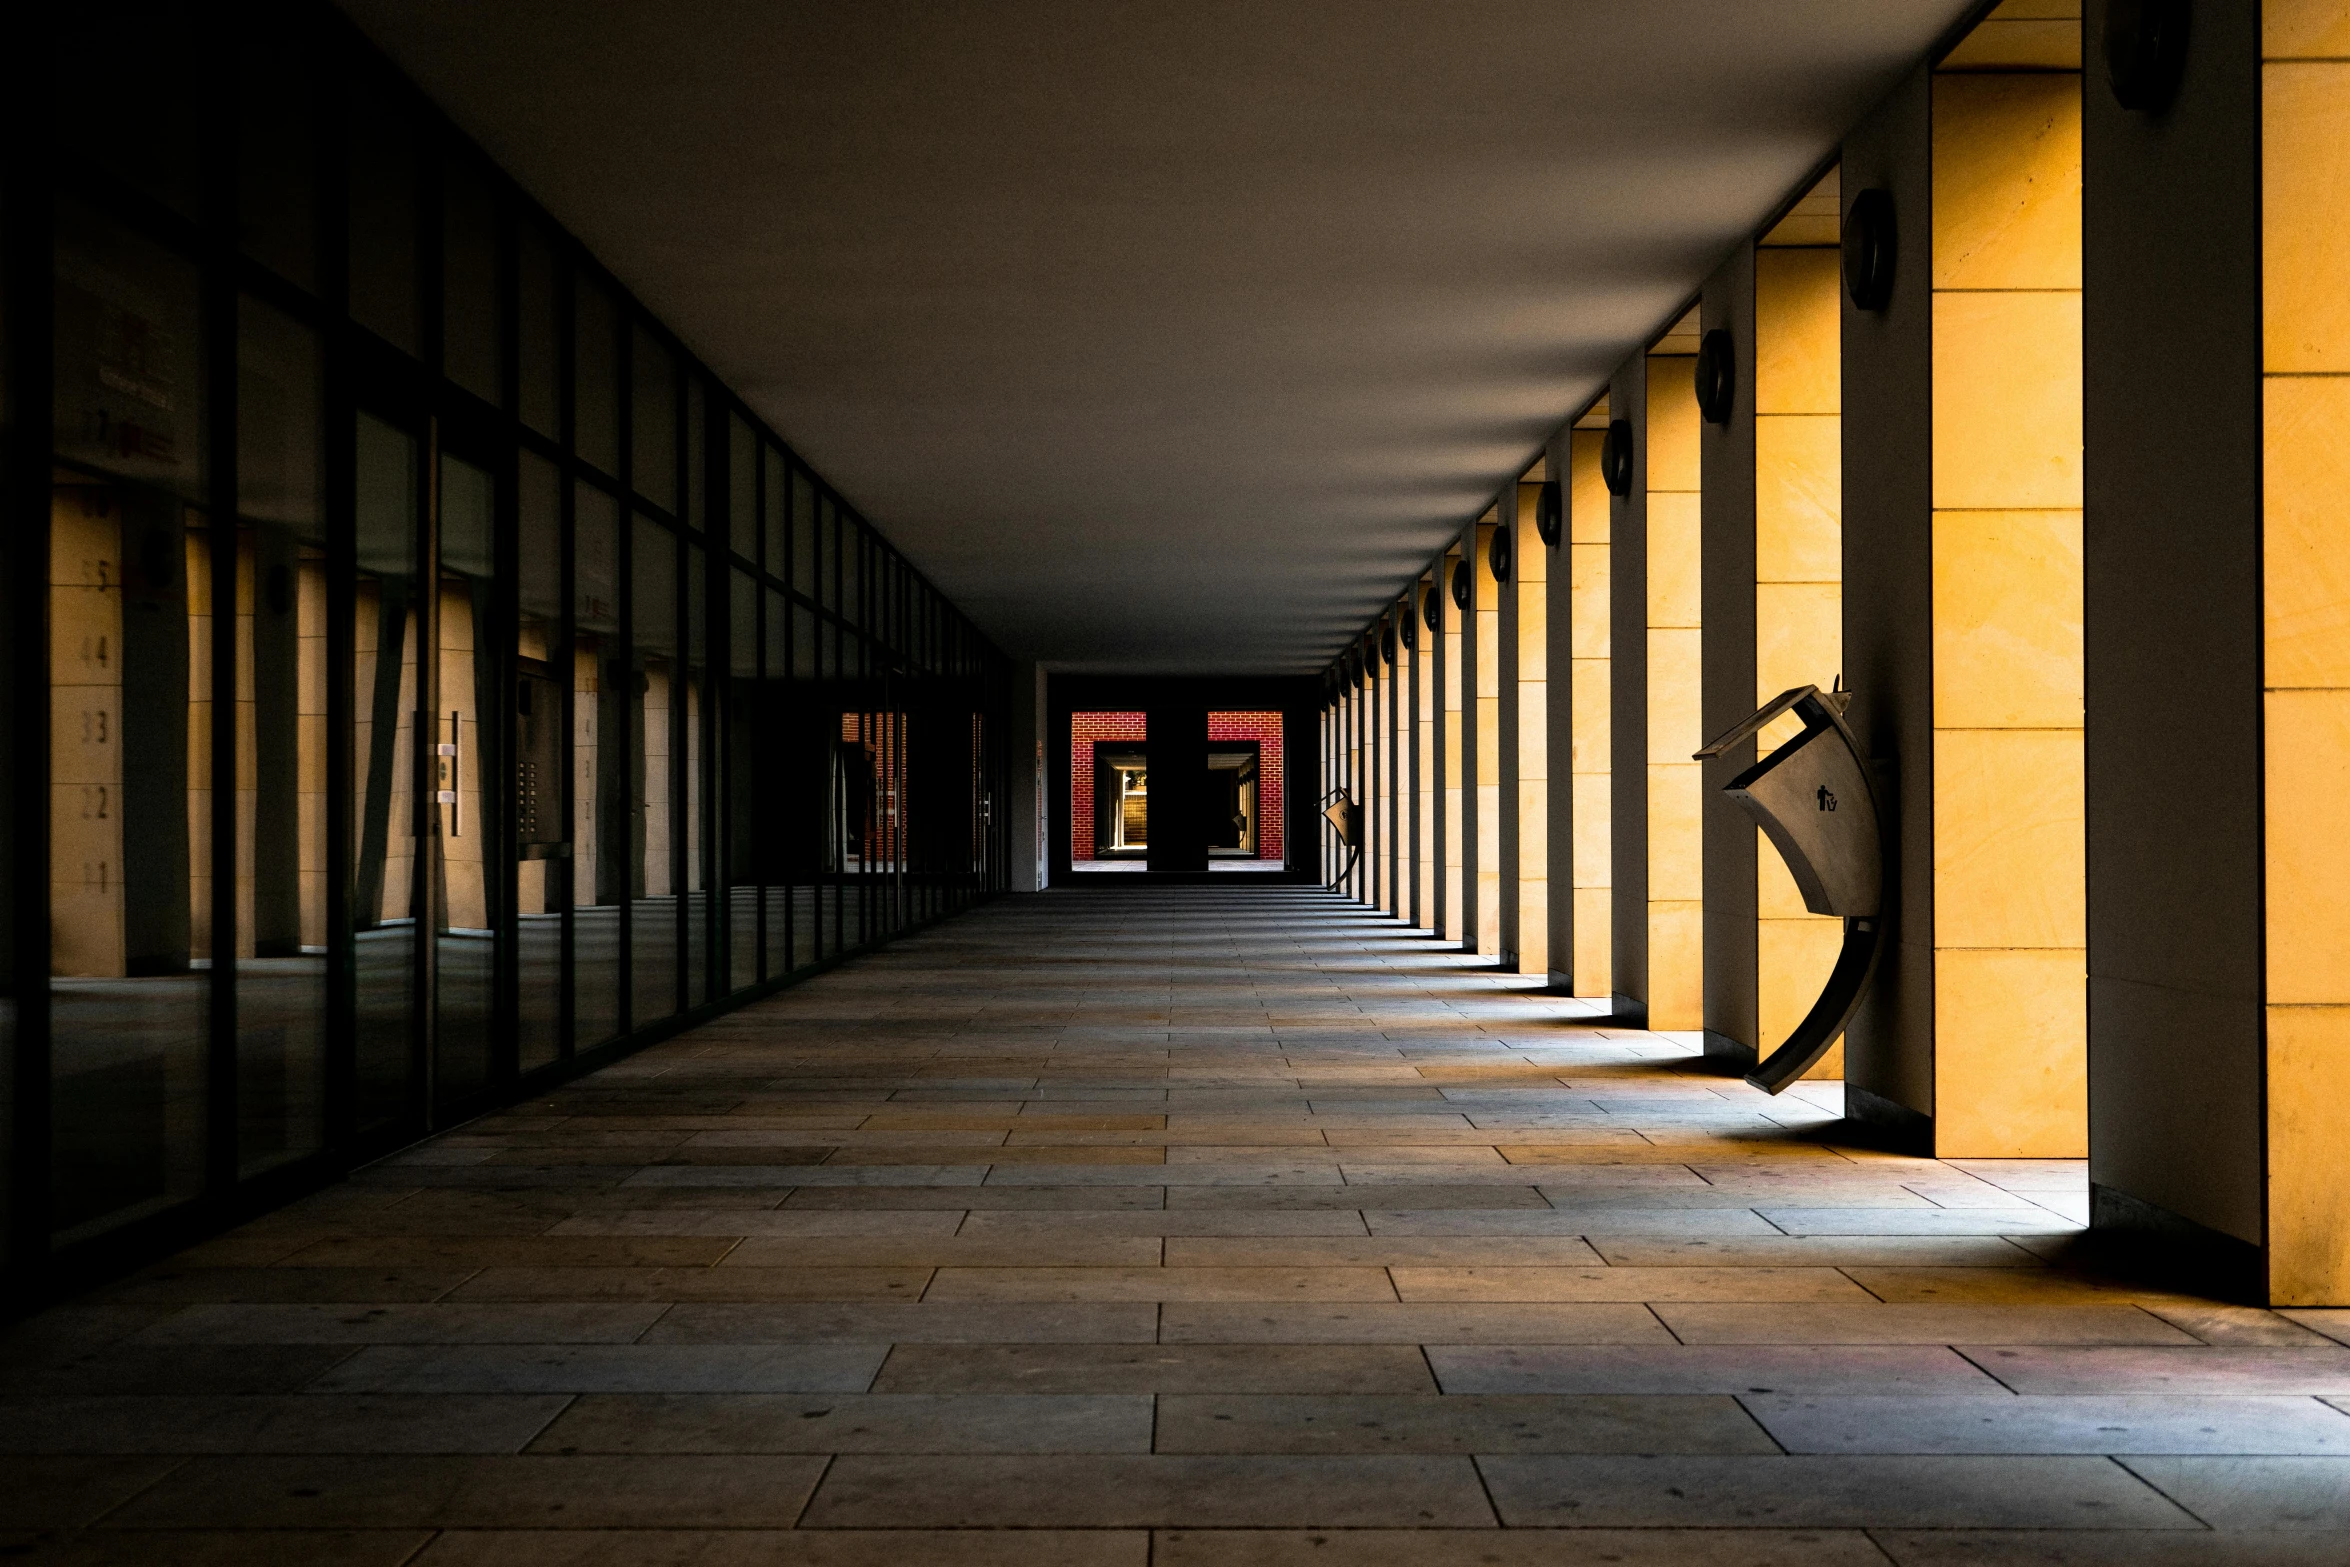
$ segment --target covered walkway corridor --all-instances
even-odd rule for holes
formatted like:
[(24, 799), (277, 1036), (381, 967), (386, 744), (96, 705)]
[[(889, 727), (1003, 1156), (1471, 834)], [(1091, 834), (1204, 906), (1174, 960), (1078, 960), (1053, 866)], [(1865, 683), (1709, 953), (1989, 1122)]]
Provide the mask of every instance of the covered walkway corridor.
[(1871, 1152), (1838, 1139), (1838, 1082), (1811, 1082), (1776, 1100), (1706, 1070), (1694, 1038), (1616, 1029), (1577, 1002), (1320, 890), (1141, 886), (1000, 900), (364, 1170), (350, 1180), (10, 1330), (0, 1354), (0, 1509), (36, 1560), (394, 1564), (1022, 1563), (1022, 1567), (1499, 1563), (2293, 1563), (2350, 1558), (2349, 1502), (2316, 1456), (2350, 1453), (2350, 1311), (2262, 1311), (2142, 1287), (2079, 1261), (2085, 1174), (2073, 1161), (1952, 1162)]

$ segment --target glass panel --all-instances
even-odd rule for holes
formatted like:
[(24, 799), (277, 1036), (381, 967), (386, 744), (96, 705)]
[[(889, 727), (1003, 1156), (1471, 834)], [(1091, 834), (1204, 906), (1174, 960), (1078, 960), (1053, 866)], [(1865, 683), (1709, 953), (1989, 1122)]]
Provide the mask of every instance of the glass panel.
[(517, 252), (519, 317), (518, 407), (521, 420), (546, 438), (559, 440), (561, 371), (559, 352), (562, 308), (553, 248), (542, 228), (526, 219), (517, 226)]
[(759, 559), (759, 521), (757, 499), (759, 449), (751, 430), (738, 414), (730, 412), (727, 417), (728, 453), (728, 542), (734, 554), (755, 565)]
[[(0, 915), (0, 1062), (9, 1066), (0, 1072), (0, 1214), (14, 1215), (14, 1079), (21, 1001), (16, 956), (16, 906), (12, 900), (7, 913)], [(18, 635), (21, 595), (12, 582), (9, 590), (0, 590), (0, 734), (19, 735)], [(0, 823), (12, 824), (0, 830), (0, 886), (15, 888), (31, 874), (17, 856), (18, 768), (0, 766)], [(14, 451), (11, 433), (16, 415), (16, 389), (7, 373), (0, 372), (0, 440)], [(10, 334), (14, 323), (5, 289), (0, 289), (0, 364), (12, 363)], [(9, 244), (7, 203), (0, 200), (0, 248)], [(10, 1235), (0, 1233), (0, 1266), (6, 1263), (13, 1247)], [(7, 474), (9, 463), (0, 458), (0, 480)]]
[(675, 362), (665, 346), (640, 324), (634, 328), (632, 368), (632, 419), (633, 483), (635, 491), (666, 511), (679, 510), (677, 490), (677, 387)]
[(495, 987), (495, 939), (503, 901), (503, 877), (490, 874), (501, 862), (487, 851), (495, 835), (485, 806), (482, 779), (501, 775), (494, 713), (485, 714), (484, 696), (502, 689), (489, 624), (495, 582), (494, 555), (495, 485), (487, 470), (445, 454), (440, 465), (440, 561), (438, 578), (437, 701), (432, 711), (436, 808), (432, 816), (439, 843), (433, 866), (436, 923), (435, 1086), (437, 1100), (446, 1105), (480, 1091), (488, 1084)]
[(610, 295), (590, 279), (580, 277), (574, 289), (575, 329), (574, 442), (578, 457), (610, 475), (619, 474), (618, 408), (618, 315)]
[(791, 565), (789, 526), (792, 478), (789, 465), (777, 449), (762, 445), (763, 483), (762, 502), (764, 514), (764, 570), (773, 577), (787, 580)]
[(244, 253), (304, 288), (315, 289), (318, 216), (317, 104), (312, 65), (298, 37), (272, 19), (243, 15), (239, 40), (239, 235)]
[(723, 882), (728, 902), (728, 969), (723, 988), (740, 988), (762, 977), (761, 904), (753, 834), (758, 810), (756, 722), (759, 678), (759, 589), (749, 574), (738, 569), (728, 571), (727, 674), (724, 709), (727, 730), (722, 753), (725, 767), (726, 835)]
[(793, 466), (790, 473), (791, 485), (791, 571), (787, 585), (812, 602), (821, 602), (817, 569), (817, 509), (815, 492), (806, 471)]
[(564, 724), (564, 689), (558, 678), (563, 646), (559, 476), (553, 464), (525, 451), (518, 461), (517, 596), (514, 753), (518, 992), (517, 1042), (520, 1067), (526, 1072), (556, 1059), (560, 1053), (563, 911), (570, 897), (571, 841), (562, 797), (569, 764)]
[(410, 1117), (415, 1108), (415, 1018), (416, 763), (414, 717), (418, 703), (420, 486), (417, 438), (363, 412), (356, 419), (352, 785), (354, 797), (352, 896), (356, 985), (356, 1089), (361, 1133)]
[(237, 618), (238, 1071), (240, 1173), (249, 1174), (323, 1146), (327, 936), (327, 742), (326, 571), (321, 484), (323, 426), (320, 347), (313, 331), (251, 298), (240, 301), (238, 387), (239, 568)]
[(633, 803), (631, 852), (632, 1018), (641, 1024), (673, 1013), (679, 1005), (678, 879), (681, 708), (677, 609), (678, 569), (675, 537), (655, 521), (640, 515), (634, 521), (630, 575), (635, 707), (631, 722)]
[(55, 448), (61, 460), (53, 493), (49, 603), (51, 660), (52, 1226), (60, 1242), (79, 1239), (198, 1193), (205, 1151), (212, 725), (211, 529), (189, 502), (203, 494), (205, 368), (194, 267), (71, 203), (59, 204), (55, 288)]
[(194, 75), (199, 57), (190, 7), (179, 0), (99, 0), (53, 8), (56, 126), (59, 145), (84, 155), (133, 187), (192, 219), (198, 215), (201, 183), (199, 120)]
[(417, 150), (415, 133), (403, 106), (386, 86), (364, 75), (351, 83), (348, 240), (349, 311), (353, 319), (407, 353), (417, 353), (419, 308)]
[(861, 629), (867, 626), (870, 607), (865, 598), (867, 561), (867, 540), (863, 529), (844, 508), (839, 525), (840, 545), (839, 608), (844, 624)]
[(632, 684), (620, 622), (619, 519), (615, 499), (592, 485), (576, 482), (574, 519), (572, 821), (574, 1040), (580, 1049), (608, 1041), (622, 1030), (620, 977), (625, 954), (622, 923), (629, 876), (629, 729), (625, 709)]
[[(785, 777), (787, 739), (785, 698), (788, 694), (789, 605), (783, 594), (769, 589), (758, 596), (766, 617), (761, 628), (763, 660), (755, 696), (746, 711), (747, 747), (751, 753), (750, 799), (755, 805), (745, 831), (762, 897), (764, 932), (762, 975), (773, 977), (794, 967), (794, 922), (791, 889), (785, 854), (788, 844), (784, 823), (790, 819), (790, 805), (780, 791)], [(766, 802), (781, 802), (781, 809), (768, 806)]]
[(1082, 712), (1073, 714), (1069, 785), (1072, 870), (1081, 871), (1145, 870), (1149, 830), (1146, 714), (1138, 711), (1120, 712)]
[(817, 754), (826, 759), (821, 796), (823, 894), (817, 914), (821, 942), (826, 953), (837, 953), (853, 943), (843, 924), (844, 899), (842, 886), (844, 841), (848, 832), (852, 798), (857, 790), (857, 780), (842, 776), (841, 733), (842, 682), (839, 657), (840, 635), (837, 623), (824, 619), (817, 626), (818, 723), (819, 727)]
[(791, 607), (789, 689), (780, 725), (790, 737), (771, 747), (770, 760), (777, 768), (784, 805), (777, 824), (785, 837), (784, 861), (792, 886), (794, 964), (820, 960), (826, 953), (821, 907), (825, 805), (829, 776), (829, 761), (823, 737), (823, 714), (818, 698), (821, 669), (818, 651), (819, 619), (796, 601)]
[(686, 381), (685, 448), (687, 453), (684, 472), (686, 498), (684, 519), (688, 529), (705, 533), (710, 530), (707, 437), (707, 412), (704, 385), (700, 377), (688, 373)]
[(1212, 712), (1208, 713), (1208, 850), (1210, 871), (1280, 870), (1285, 865), (1285, 818), (1283, 716), (1280, 712)]
[(446, 160), (444, 178), (443, 344), (444, 370), (450, 379), (491, 404), (504, 405), (500, 370), (501, 302), (496, 202), (485, 172), (470, 158), (459, 154)]
[(686, 552), (687, 621), (682, 645), (680, 739), (682, 825), (680, 859), (684, 877), (683, 900), (687, 924), (685, 957), (686, 1005), (708, 1000), (711, 956), (710, 893), (716, 879), (712, 873), (712, 840), (707, 828), (711, 795), (707, 752), (710, 745), (707, 594), (707, 553), (701, 546), (689, 543)]
[(816, 530), (818, 541), (817, 565), (814, 590), (819, 606), (837, 613), (841, 602), (839, 589), (842, 578), (839, 547), (842, 535), (837, 508), (832, 498), (828, 494), (819, 496)]

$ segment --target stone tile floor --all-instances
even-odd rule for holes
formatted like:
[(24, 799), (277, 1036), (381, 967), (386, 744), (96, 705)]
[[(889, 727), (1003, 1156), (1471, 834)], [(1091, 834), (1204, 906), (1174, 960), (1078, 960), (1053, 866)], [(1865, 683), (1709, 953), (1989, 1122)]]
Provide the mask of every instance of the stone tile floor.
[(7, 1331), (0, 1363), (0, 1554), (40, 1562), (458, 1564), (1113, 1567), (1993, 1564), (2350, 1563), (2350, 1313), (2264, 1313), (2091, 1274), (2069, 1260), (2086, 1197), (2078, 1164), (1897, 1158), (1837, 1142), (1833, 1083), (1770, 1099), (1699, 1068), (1685, 1039), (1593, 1026), (1590, 1011), (1316, 891), (1140, 888), (1002, 900), (516, 1109), (464, 1126), (245, 1228)]

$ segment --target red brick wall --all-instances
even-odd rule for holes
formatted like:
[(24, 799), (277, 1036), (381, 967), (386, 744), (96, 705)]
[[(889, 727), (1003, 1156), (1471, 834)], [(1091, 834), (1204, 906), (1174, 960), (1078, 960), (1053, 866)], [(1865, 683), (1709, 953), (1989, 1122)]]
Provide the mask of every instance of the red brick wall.
[(1211, 712), (1208, 716), (1208, 737), (1211, 745), (1221, 742), (1257, 741), (1260, 755), (1258, 798), (1258, 847), (1255, 859), (1281, 861), (1284, 856), (1285, 807), (1283, 733), (1283, 715), (1278, 712)]
[(1080, 712), (1072, 715), (1071, 790), (1071, 859), (1076, 862), (1095, 858), (1095, 778), (1094, 753), (1097, 743), (1143, 743), (1147, 738), (1146, 715), (1141, 712)]

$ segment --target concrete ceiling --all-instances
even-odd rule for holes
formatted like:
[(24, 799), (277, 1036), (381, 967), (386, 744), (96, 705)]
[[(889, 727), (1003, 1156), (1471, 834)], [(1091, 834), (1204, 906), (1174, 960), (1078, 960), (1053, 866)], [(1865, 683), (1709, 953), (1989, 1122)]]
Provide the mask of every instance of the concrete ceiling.
[(1963, 11), (1969, 0), (1194, 0), (1183, 3), (707, 0), (343, 0), (345, 11), (1011, 655), (1092, 671), (1313, 671), (1501, 487)]

